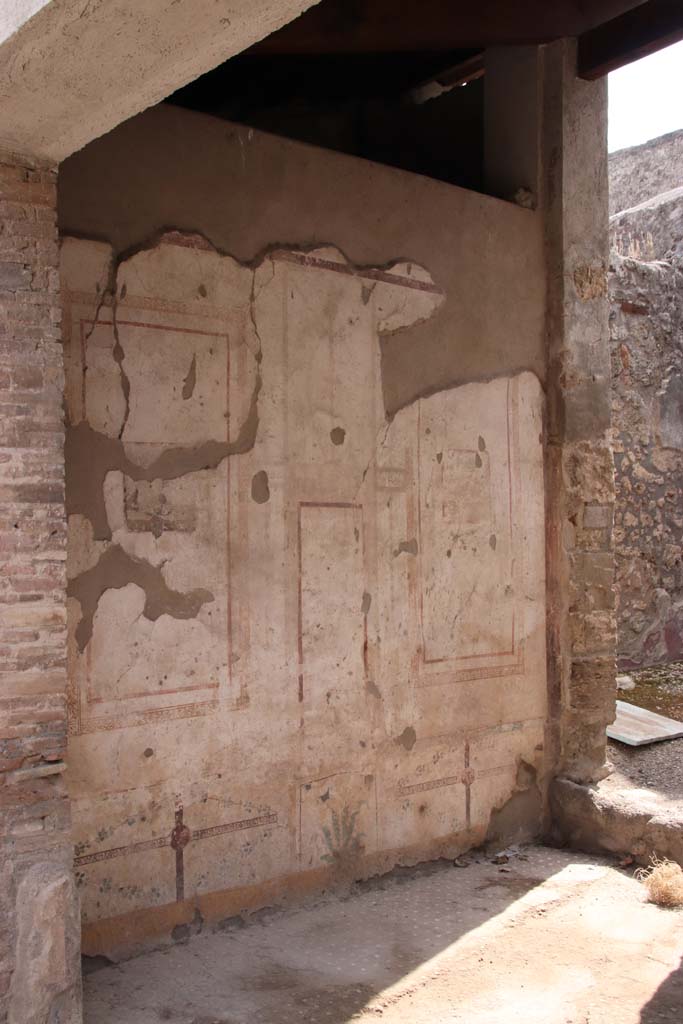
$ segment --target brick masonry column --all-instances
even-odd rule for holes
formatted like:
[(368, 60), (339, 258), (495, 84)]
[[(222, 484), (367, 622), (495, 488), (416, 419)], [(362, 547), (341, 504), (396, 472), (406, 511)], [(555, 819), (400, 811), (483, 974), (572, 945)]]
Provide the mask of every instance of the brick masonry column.
[(17, 165), (0, 159), (0, 587), (0, 921), (0, 1022), (10, 1024), (76, 1024), (81, 1020), (80, 921), (72, 867), (69, 805), (63, 775), (66, 742), (65, 511), (64, 507), (63, 386), (56, 215), (56, 172)]
[(547, 406), (546, 439), (548, 646), (551, 728), (556, 773), (580, 783), (594, 781), (605, 775), (605, 727), (614, 717), (616, 657), (612, 537), (614, 478), (610, 433), (610, 367), (607, 282), (608, 260), (607, 79), (589, 83), (576, 78), (575, 42), (566, 40), (543, 48), (542, 190), (546, 232), (547, 288)]

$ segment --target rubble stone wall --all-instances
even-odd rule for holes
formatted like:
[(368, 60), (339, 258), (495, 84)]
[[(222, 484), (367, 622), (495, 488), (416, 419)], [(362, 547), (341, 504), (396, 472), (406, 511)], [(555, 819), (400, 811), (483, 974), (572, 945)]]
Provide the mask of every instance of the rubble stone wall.
[(610, 177), (610, 198), (609, 205), (610, 215), (629, 209), (681, 185), (681, 169), (683, 165), (683, 130), (678, 130), (639, 145), (614, 152), (609, 157)]
[(617, 498), (614, 533), (618, 606), (618, 646), (620, 666), (625, 669), (683, 658), (683, 269), (679, 262), (643, 262), (613, 254), (610, 280), (612, 367), (612, 405)]
[(683, 130), (610, 156), (611, 220), (610, 326), (612, 370), (612, 416), (617, 496), (614, 533), (618, 619), (618, 651), (620, 667), (629, 669), (683, 658), (683, 302)]

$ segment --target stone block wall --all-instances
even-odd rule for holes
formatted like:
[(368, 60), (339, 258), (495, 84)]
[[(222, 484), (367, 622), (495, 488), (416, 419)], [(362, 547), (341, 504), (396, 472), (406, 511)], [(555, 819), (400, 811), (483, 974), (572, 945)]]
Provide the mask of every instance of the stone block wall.
[(62, 775), (66, 748), (65, 561), (63, 386), (56, 211), (56, 176), (53, 171), (0, 163), (0, 921), (0, 1020), (9, 1024), (41, 1024), (49, 1019), (71, 1024), (79, 1020), (80, 989), (79, 922), (72, 868), (69, 803)]

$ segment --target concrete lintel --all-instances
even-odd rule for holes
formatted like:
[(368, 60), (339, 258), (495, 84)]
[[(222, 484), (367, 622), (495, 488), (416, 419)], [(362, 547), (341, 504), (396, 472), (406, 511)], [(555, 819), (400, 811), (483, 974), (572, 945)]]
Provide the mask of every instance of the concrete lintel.
[(58, 162), (130, 117), (167, 97), (170, 93), (276, 30), (312, 5), (311, 0), (198, 0), (180, 3), (174, 0), (53, 0), (11, 0), (0, 16), (0, 150), (38, 161)]

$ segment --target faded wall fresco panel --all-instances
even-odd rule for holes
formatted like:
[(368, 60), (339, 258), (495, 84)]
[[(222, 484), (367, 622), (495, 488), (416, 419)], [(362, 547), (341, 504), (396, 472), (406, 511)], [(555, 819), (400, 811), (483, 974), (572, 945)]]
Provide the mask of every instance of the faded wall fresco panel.
[(342, 745), (338, 756), (344, 761), (344, 746), (350, 743), (350, 734), (363, 727), (365, 698), (364, 683), (364, 618), (362, 606), (364, 593), (362, 508), (356, 506), (303, 504), (299, 510), (299, 550), (300, 567), (299, 590), (300, 614), (299, 656), (300, 660), (299, 691), (304, 713), (322, 743)]
[(531, 374), (453, 388), (417, 400), (388, 421), (384, 413), (379, 338), (437, 315), (444, 296), (423, 267), (404, 261), (387, 268), (356, 269), (335, 249), (272, 251), (254, 268), (213, 252), (201, 238), (173, 233), (123, 262), (112, 276), (106, 246), (66, 239), (63, 250), (68, 420), (70, 767), (78, 866), (89, 950), (118, 950), (134, 944), (131, 913), (159, 911), (160, 930), (192, 900), (219, 900), (305, 872), (385, 870), (402, 857), (432, 856), (482, 840), (490, 812), (514, 795), (542, 762), (545, 686), (541, 387)]
[[(499, 380), (489, 385), (486, 405), (482, 403), (479, 389), (471, 386), (421, 401), (417, 427), (417, 452), (419, 500), (419, 550), (420, 576), (418, 597), (421, 641), (421, 681), (428, 686), (448, 672), (456, 679), (521, 673), (523, 653), (522, 644), (516, 628), (520, 602), (518, 569), (522, 553), (515, 541), (513, 526), (518, 478), (518, 454), (515, 433), (517, 412), (514, 383)], [(448, 578), (457, 575), (457, 591), (449, 595)]]
[[(179, 593), (203, 591), (205, 598), (195, 616), (167, 614), (143, 614), (151, 596), (134, 583), (103, 591), (96, 600), (87, 647), (71, 643), (72, 730), (86, 732), (207, 713), (220, 701), (237, 701), (244, 696), (231, 676), (230, 557), (226, 519), (229, 496), (229, 463), (225, 460), (212, 474), (165, 471), (165, 478), (135, 479), (111, 466), (101, 488), (112, 543), (132, 560), (154, 566), (161, 586)], [(120, 271), (115, 305), (102, 305), (96, 292), (103, 289), (101, 263), (89, 264), (101, 279), (91, 283), (94, 294), (67, 291), (67, 406), (71, 425), (86, 417), (89, 427), (120, 445), (122, 463), (145, 468), (193, 445), (230, 444), (232, 433), (239, 430), (249, 374), (235, 385), (236, 402), (230, 402), (230, 329), (240, 342), (244, 322), (217, 306), (198, 307), (194, 297), (175, 295), (166, 277), (173, 264), (168, 247), (138, 255), (133, 276), (127, 266)], [(87, 283), (88, 259), (79, 268), (77, 250), (65, 254), (81, 284)], [(212, 277), (206, 253), (194, 252), (195, 275)], [(154, 296), (139, 292), (148, 275), (167, 283)], [(101, 546), (87, 536), (87, 525), (70, 547)]]

